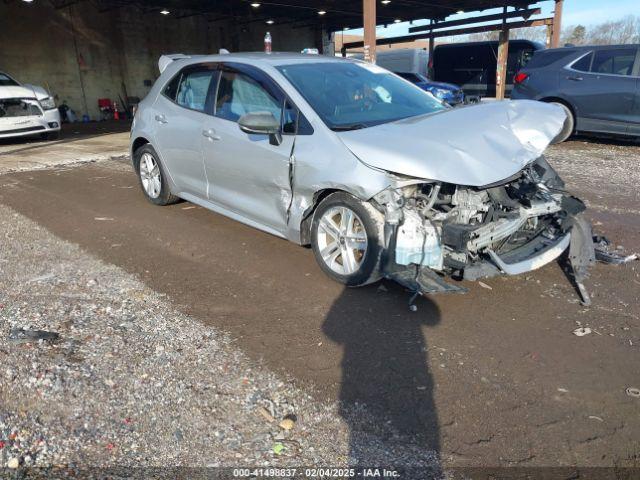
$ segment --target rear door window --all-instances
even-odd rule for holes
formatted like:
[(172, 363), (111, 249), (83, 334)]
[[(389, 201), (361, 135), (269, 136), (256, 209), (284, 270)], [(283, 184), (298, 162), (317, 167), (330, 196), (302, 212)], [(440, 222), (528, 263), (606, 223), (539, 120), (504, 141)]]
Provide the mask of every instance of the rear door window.
[(207, 100), (210, 89), (214, 89), (216, 85), (217, 77), (218, 72), (215, 65), (198, 65), (198, 66), (186, 68), (182, 73), (178, 86), (175, 101), (180, 106), (193, 110), (202, 112), (213, 113), (211, 108), (207, 108)]
[(619, 75), (624, 76), (628, 76), (632, 74), (636, 53), (636, 49), (630, 48), (626, 49), (609, 49), (596, 51), (593, 63), (591, 69), (592, 73)]

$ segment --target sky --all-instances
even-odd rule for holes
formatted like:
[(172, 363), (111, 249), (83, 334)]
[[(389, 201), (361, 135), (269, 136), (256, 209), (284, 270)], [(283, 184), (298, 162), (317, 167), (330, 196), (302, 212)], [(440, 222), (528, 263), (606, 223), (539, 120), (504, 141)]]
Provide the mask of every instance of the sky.
[[(586, 26), (601, 23), (608, 20), (616, 20), (629, 14), (640, 15), (639, 0), (565, 0), (563, 12), (563, 26), (582, 24)], [(390, 25), (386, 28), (378, 27), (378, 35), (388, 37), (409, 34), (408, 30), (410, 26), (408, 22)], [(468, 14), (458, 14), (449, 16), (446, 20), (452, 20), (494, 13), (499, 13), (502, 9), (494, 9), (481, 12), (472, 12)], [(553, 14), (554, 1), (540, 0), (538, 4), (542, 10), (541, 16), (547, 17)], [(362, 29), (355, 29), (344, 32), (362, 35)], [(416, 21), (413, 25), (427, 24), (429, 21)], [(379, 4), (378, 9), (383, 8)]]

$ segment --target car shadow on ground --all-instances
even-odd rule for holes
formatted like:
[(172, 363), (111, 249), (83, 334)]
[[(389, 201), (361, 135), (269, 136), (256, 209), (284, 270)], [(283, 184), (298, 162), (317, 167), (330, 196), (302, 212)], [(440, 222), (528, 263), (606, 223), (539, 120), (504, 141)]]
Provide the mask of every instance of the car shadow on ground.
[[(372, 444), (411, 445), (413, 450), (424, 452), (424, 460), (432, 465), (439, 465), (440, 435), (438, 419), (434, 397), (434, 382), (428, 363), (427, 329), (440, 323), (440, 311), (436, 304), (427, 298), (419, 299), (417, 312), (408, 311), (409, 294), (391, 282), (386, 282), (381, 290), (375, 285), (359, 289), (345, 289), (331, 306), (322, 327), (323, 333), (330, 339), (342, 346), (341, 381), (339, 391), (340, 413), (350, 429), (350, 465), (365, 466)], [(375, 304), (385, 302), (384, 308), (377, 309)], [(391, 303), (397, 308), (389, 309)]]

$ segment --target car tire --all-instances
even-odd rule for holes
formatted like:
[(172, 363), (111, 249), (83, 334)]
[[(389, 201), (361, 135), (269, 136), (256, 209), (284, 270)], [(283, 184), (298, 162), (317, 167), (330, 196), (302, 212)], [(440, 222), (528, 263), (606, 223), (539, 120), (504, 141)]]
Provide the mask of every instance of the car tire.
[(549, 103), (562, 107), (566, 114), (566, 119), (563, 128), (559, 134), (552, 140), (551, 144), (556, 144), (561, 143), (565, 141), (574, 133), (575, 125), (575, 119), (574, 115), (572, 111), (566, 104), (559, 102), (551, 102)]
[(179, 198), (171, 193), (165, 171), (154, 148), (150, 144), (146, 144), (136, 150), (134, 154), (134, 166), (142, 190), (148, 200), (155, 205), (163, 206), (172, 204), (178, 202)]
[(352, 287), (366, 285), (382, 278), (381, 267), (381, 258), (383, 250), (383, 238), (384, 216), (370, 204), (344, 192), (337, 192), (325, 198), (315, 210), (311, 227), (311, 246), (317, 261), (323, 271), (331, 278), (338, 282)]

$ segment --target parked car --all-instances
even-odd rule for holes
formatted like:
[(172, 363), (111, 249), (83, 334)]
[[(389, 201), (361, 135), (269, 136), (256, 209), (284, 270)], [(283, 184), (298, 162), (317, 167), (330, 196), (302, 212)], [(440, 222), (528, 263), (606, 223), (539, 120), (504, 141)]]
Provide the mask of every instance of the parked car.
[[(380, 50), (377, 54), (376, 64), (381, 67), (393, 72), (416, 85), (424, 90), (429, 92), (439, 99), (453, 106), (461, 105), (464, 101), (464, 94), (461, 88), (452, 84), (440, 82), (435, 82), (429, 79), (427, 74), (429, 59), (428, 54), (424, 49), (414, 48), (409, 48), (405, 49)], [(362, 59), (363, 55), (359, 54), (350, 58)]]
[(463, 90), (455, 85), (446, 83), (432, 81), (420, 74), (408, 72), (393, 72), (397, 75), (413, 83), (420, 88), (430, 93), (441, 100), (452, 106), (457, 106), (463, 104), (465, 100), (465, 98)]
[(619, 45), (617, 46), (591, 46), (567, 47), (536, 52), (531, 61), (514, 77), (515, 87), (512, 95), (513, 99), (533, 99), (557, 104), (564, 108), (568, 120), (558, 140), (563, 142), (574, 132), (609, 134), (636, 137), (640, 136), (640, 49), (638, 45)]
[(61, 128), (60, 115), (56, 107), (54, 99), (44, 88), (31, 85), (22, 85), (7, 74), (0, 71), (0, 139), (4, 138), (37, 135), (57, 136)]
[(594, 256), (590, 227), (580, 214), (585, 205), (564, 191), (564, 184), (544, 158), (543, 151), (562, 128), (565, 118), (562, 108), (538, 102), (493, 102), (460, 109), (450, 109), (422, 90), (375, 65), (347, 59), (291, 54), (233, 54), (218, 56), (165, 56), (159, 60), (161, 75), (135, 114), (131, 136), (131, 158), (144, 195), (155, 205), (166, 205), (184, 199), (300, 245), (310, 245), (321, 269), (334, 280), (350, 286), (365, 285), (386, 276), (419, 293), (464, 291), (461, 287), (445, 281), (446, 276), (458, 275), (470, 280), (502, 274), (513, 275), (533, 270), (551, 262), (570, 246), (578, 283)]
[[(429, 77), (436, 81), (450, 83), (460, 86), (467, 96), (496, 97), (496, 76), (498, 44), (497, 40), (481, 42), (454, 43), (435, 46), (432, 62), (433, 75)], [(510, 40), (509, 45), (509, 52), (507, 62), (507, 82), (505, 90), (506, 96), (510, 95), (513, 85), (512, 80), (516, 72), (524, 67), (536, 51), (544, 49), (544, 45), (539, 43), (526, 40)]]

